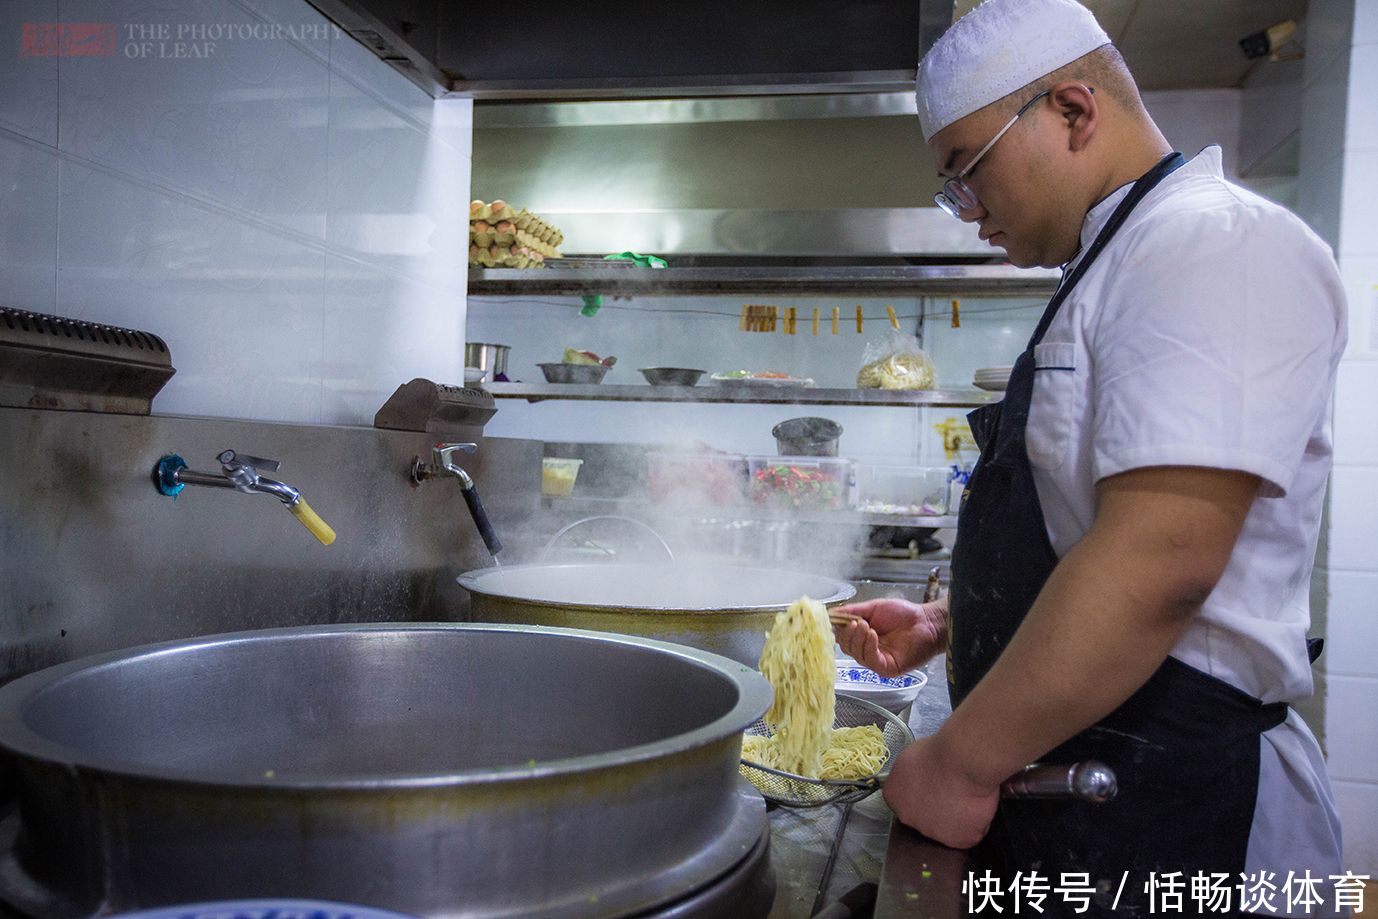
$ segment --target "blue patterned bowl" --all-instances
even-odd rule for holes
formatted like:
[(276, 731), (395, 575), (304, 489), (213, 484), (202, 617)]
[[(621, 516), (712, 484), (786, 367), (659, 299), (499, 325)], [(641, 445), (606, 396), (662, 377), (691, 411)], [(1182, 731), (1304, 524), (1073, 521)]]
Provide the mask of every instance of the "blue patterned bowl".
[(893, 678), (885, 678), (849, 659), (839, 659), (837, 663), (835, 691), (874, 703), (893, 713), (898, 713), (913, 702), (927, 681), (926, 673), (915, 671)]

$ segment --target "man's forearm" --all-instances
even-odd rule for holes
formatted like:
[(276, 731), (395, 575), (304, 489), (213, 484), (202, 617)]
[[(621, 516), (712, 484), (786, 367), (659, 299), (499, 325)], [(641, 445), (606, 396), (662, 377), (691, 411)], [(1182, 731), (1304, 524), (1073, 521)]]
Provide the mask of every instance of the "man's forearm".
[(950, 758), (981, 784), (995, 785), (1116, 708), (1153, 674), (1187, 625), (1188, 619), (1147, 608), (1111, 581), (1111, 571), (1090, 553), (1073, 550), (1053, 574), (1020, 630), (992, 669), (967, 697), (940, 731)]

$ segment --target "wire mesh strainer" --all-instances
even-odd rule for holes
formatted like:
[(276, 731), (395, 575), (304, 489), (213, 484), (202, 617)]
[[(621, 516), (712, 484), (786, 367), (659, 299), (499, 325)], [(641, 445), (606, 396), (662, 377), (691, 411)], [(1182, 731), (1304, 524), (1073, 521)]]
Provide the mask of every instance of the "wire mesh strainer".
[[(847, 803), (861, 800), (881, 787), (895, 758), (902, 749), (914, 740), (913, 734), (905, 723), (879, 705), (837, 693), (833, 728), (875, 725), (881, 729), (888, 751), (888, 757), (875, 776), (857, 780), (828, 780), (812, 779), (773, 769), (742, 759), (739, 770), (769, 801), (795, 807), (814, 807), (835, 803)], [(763, 720), (759, 720), (746, 729), (746, 734), (769, 737), (773, 733)]]

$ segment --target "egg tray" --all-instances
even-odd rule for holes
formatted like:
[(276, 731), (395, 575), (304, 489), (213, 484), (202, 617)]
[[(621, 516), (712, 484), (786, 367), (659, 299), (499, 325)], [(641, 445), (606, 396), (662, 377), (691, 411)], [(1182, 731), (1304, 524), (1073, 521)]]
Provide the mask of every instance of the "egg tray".
[[(889, 752), (877, 775), (855, 780), (833, 780), (813, 779), (777, 770), (742, 759), (739, 770), (762, 794), (767, 800), (781, 805), (801, 808), (858, 802), (881, 788), (896, 757), (915, 738), (908, 726), (896, 716), (878, 705), (843, 694), (837, 694), (833, 728), (871, 725), (880, 727)], [(758, 720), (745, 730), (746, 734), (769, 737), (774, 733), (763, 720)]]

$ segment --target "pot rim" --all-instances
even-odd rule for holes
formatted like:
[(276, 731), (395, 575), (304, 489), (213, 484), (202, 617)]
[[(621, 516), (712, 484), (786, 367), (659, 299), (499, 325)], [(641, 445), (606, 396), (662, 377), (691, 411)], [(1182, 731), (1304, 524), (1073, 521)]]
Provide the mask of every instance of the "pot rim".
[[(774, 690), (759, 672), (727, 657), (668, 642), (617, 633), (555, 627), (494, 623), (359, 623), (293, 627), (243, 631), (161, 642), (96, 654), (59, 664), (17, 679), (0, 688), (0, 751), (12, 756), (54, 764), (70, 771), (93, 770), (139, 780), (212, 788), (232, 787), (289, 792), (320, 789), (343, 790), (395, 790), (494, 785), (511, 782), (568, 778), (682, 754), (737, 735), (767, 711)], [(325, 775), (303, 775), (266, 778), (261, 771), (207, 776), (203, 770), (158, 766), (92, 753), (49, 739), (30, 728), (24, 717), (27, 702), (46, 688), (83, 672), (142, 657), (187, 653), (203, 647), (273, 640), (305, 640), (319, 636), (365, 632), (437, 632), (515, 632), (553, 635), (653, 649), (718, 672), (734, 684), (738, 698), (726, 713), (700, 727), (656, 741), (601, 753), (540, 762), (532, 766), (435, 774), (336, 777)]]
[(460, 586), (472, 593), (509, 602), (519, 602), (553, 608), (588, 611), (605, 610), (611, 612), (661, 613), (668, 615), (720, 615), (729, 610), (734, 613), (762, 613), (785, 611), (798, 597), (780, 603), (734, 606), (727, 608), (716, 606), (663, 606), (589, 603), (536, 598), (498, 591), (480, 585), (479, 581), (490, 577), (504, 578), (512, 573), (535, 569), (570, 569), (645, 570), (650, 567), (725, 570), (762, 575), (767, 574), (794, 574), (833, 582), (835, 589), (829, 596), (812, 598), (828, 607), (850, 600), (856, 593), (856, 588), (848, 582), (824, 575), (758, 567), (668, 564), (655, 566), (617, 563), (585, 564), (570, 563), (556, 564), (528, 564), (476, 569), (461, 574), (457, 579)]

